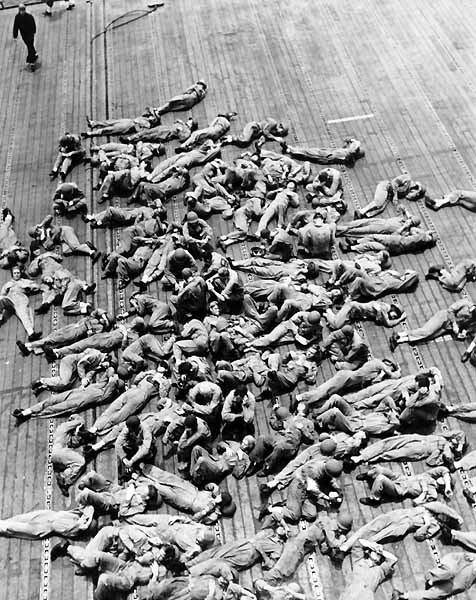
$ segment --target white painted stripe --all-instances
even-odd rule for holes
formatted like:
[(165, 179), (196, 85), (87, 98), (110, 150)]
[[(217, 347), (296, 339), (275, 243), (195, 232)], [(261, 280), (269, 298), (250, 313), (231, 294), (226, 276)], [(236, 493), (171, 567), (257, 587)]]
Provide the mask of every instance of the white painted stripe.
[(349, 117), (346, 117), (338, 119), (332, 119), (327, 121), (328, 124), (339, 123), (361, 120), (372, 118), (374, 117), (374, 113), (368, 113), (370, 114), (366, 114)]

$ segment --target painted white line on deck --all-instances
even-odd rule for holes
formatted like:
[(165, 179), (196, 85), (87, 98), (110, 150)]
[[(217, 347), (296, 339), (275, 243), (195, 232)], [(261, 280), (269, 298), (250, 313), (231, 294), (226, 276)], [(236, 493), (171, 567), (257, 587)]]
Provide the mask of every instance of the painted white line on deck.
[(339, 123), (348, 122), (358, 120), (362, 120), (372, 118), (374, 117), (374, 113), (368, 113), (370, 114), (359, 115), (350, 117), (346, 117), (338, 119), (332, 119), (327, 121), (328, 124)]

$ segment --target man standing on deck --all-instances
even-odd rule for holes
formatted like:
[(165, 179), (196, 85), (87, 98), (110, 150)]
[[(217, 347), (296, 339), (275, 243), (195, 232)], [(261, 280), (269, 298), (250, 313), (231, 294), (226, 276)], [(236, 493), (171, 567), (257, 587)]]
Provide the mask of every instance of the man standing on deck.
[(26, 12), (26, 8), (24, 4), (18, 4), (18, 12), (15, 17), (13, 29), (13, 37), (16, 41), (19, 32), (27, 48), (28, 52), (26, 61), (28, 65), (33, 65), (39, 57), (34, 46), (34, 39), (36, 31), (36, 24), (33, 15)]

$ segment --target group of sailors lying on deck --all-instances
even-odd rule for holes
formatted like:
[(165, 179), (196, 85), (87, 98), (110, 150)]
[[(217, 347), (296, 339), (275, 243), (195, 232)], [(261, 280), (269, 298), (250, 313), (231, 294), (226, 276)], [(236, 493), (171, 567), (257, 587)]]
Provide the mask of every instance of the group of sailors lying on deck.
[[(55, 429), (51, 458), (57, 483), (65, 497), (75, 485), (75, 507), (65, 510), (38, 510), (0, 520), (0, 536), (37, 540), (59, 535), (63, 540), (52, 548), (52, 560), (67, 555), (80, 575), (96, 577), (95, 599), (124, 597), (137, 587), (140, 597), (153, 600), (306, 599), (296, 573), (308, 553), (317, 553), (317, 561), (353, 561), (341, 600), (371, 598), (380, 583), (391, 575), (398, 558), (382, 546), (412, 533), (418, 542), (435, 536), (464, 550), (444, 555), (419, 590), (393, 593), (393, 599), (439, 599), (472, 587), (476, 575), (476, 531), (462, 531), (463, 519), (450, 505), (458, 470), (476, 467), (476, 455), (466, 453), (466, 436), (459, 429), (434, 430), (439, 420), (449, 417), (475, 423), (476, 404), (445, 405), (443, 376), (435, 366), (405, 375), (394, 360), (373, 356), (359, 322), (368, 320), (383, 328), (403, 327), (389, 338), (392, 352), (401, 343), (418, 344), (446, 334), (463, 341), (476, 332), (476, 306), (467, 299), (452, 302), (419, 328), (408, 328), (394, 294), (413, 291), (420, 281), (416, 270), (393, 270), (391, 256), (422, 251), (435, 245), (436, 236), (400, 203), (425, 199), (432, 208), (458, 203), (469, 209), (469, 193), (458, 192), (441, 200), (429, 200), (423, 186), (404, 174), (378, 184), (373, 201), (347, 221), (342, 172), (329, 164), (354, 165), (364, 154), (357, 139), (346, 139), (341, 148), (300, 148), (285, 143), (288, 127), (271, 118), (249, 122), (237, 136), (229, 133), (235, 113), (220, 114), (201, 130), (192, 118), (161, 124), (162, 115), (170, 111), (189, 110), (206, 96), (207, 86), (200, 80), (183, 94), (141, 116), (110, 121), (90, 121), (82, 137), (121, 136), (120, 141), (91, 146), (88, 158), (79, 135), (64, 134), (51, 176), (63, 179), (54, 196), (52, 214), (29, 229), (32, 243), (28, 250), (15, 235), (13, 214), (5, 208), (0, 229), (2, 266), (12, 270), (12, 278), (0, 291), (1, 322), (15, 313), (29, 338), (16, 344), (23, 355), (43, 354), (48, 362), (59, 361), (54, 375), (38, 377), (31, 386), (37, 401), (12, 412), (17, 426), (31, 419), (66, 417)], [(117, 277), (119, 289), (135, 283), (126, 312), (113, 316), (90, 302), (97, 287), (64, 266), (63, 257), (77, 254), (100, 260), (104, 279)], [(241, 539), (216, 539), (217, 525), (238, 510), (226, 484), (228, 478), (250, 478), (250, 488), (262, 501), (253, 516), (260, 530)], [(355, 528), (340, 479), (348, 472), (369, 486), (360, 503), (372, 507), (411, 498), (413, 507), (376, 513), (366, 524)], [(79, 216), (93, 228), (120, 228), (118, 245), (103, 255), (88, 241), (82, 242), (64, 219)], [(71, 169), (85, 161), (98, 170), (99, 201), (109, 205), (95, 214), (79, 186), (64, 180)], [(475, 278), (476, 262), (471, 258), (451, 269), (434, 264), (426, 275), (454, 293)], [(56, 305), (77, 319), (44, 335), (34, 326), (34, 314), (46, 314)], [(99, 453), (113, 448), (117, 459), (118, 483), (86, 467)], [(239, 584), (239, 572), (260, 564), (264, 573), (251, 590)], [(385, 466), (390, 461), (425, 463), (424, 472), (404, 474)], [(231, 245), (252, 240), (251, 257), (235, 260), (226, 254)], [(227, 233), (219, 236), (208, 220), (214, 214), (231, 223)], [(257, 403), (264, 402), (270, 430), (257, 429)], [(253, 149), (231, 159), (220, 158), (225, 147), (245, 148), (254, 143)], [(96, 420), (88, 427), (80, 413), (99, 406)], [(171, 294), (160, 300), (149, 285), (156, 281)], [(181, 142), (174, 152), (161, 159), (170, 140)], [(476, 364), (473, 341), (462, 358)], [(319, 366), (328, 362), (334, 374), (324, 380)], [(245, 528), (255, 507), (242, 507)], [(396, 216), (380, 216), (390, 204), (396, 206)], [(39, 305), (32, 312), (30, 295), (41, 294)], [(165, 504), (181, 512), (173, 517), (160, 509)], [(466, 486), (462, 493), (474, 504), (474, 490)], [(339, 259), (336, 247), (352, 256)], [(280, 152), (268, 149), (270, 144), (281, 144)], [(314, 174), (312, 163), (325, 167)]]

